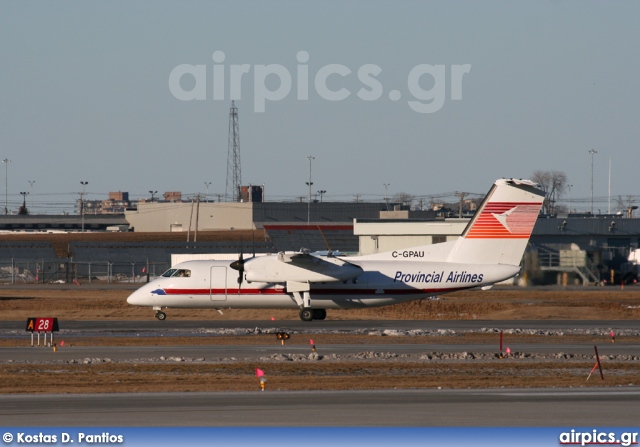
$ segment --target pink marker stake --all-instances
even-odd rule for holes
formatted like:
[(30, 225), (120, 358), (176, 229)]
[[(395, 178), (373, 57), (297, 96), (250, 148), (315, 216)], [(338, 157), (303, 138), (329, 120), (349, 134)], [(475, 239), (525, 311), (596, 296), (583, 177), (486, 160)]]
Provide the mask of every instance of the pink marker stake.
[(598, 366), (598, 363), (596, 363), (590, 372), (587, 378), (587, 382), (589, 380), (592, 374)]

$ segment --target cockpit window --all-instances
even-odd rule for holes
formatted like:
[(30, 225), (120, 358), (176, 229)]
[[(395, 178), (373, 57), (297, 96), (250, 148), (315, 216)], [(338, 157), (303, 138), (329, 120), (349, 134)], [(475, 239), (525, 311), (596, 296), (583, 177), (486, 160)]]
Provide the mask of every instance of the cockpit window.
[(191, 275), (191, 271), (187, 269), (170, 269), (161, 275), (163, 277), (190, 277)]

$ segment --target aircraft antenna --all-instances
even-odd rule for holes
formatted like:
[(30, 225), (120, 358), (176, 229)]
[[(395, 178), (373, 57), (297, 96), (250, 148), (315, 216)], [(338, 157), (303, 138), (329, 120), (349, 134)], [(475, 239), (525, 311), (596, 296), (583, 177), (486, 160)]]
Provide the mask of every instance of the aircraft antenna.
[(227, 201), (240, 202), (241, 174), (240, 150), (238, 116), (238, 110), (235, 105), (235, 101), (232, 101), (229, 116), (228, 156), (227, 167), (226, 192), (225, 196)]

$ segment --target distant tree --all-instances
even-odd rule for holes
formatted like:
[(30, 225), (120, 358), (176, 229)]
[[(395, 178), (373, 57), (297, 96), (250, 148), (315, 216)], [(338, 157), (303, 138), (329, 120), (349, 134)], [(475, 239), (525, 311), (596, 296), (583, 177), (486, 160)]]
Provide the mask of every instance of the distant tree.
[(620, 195), (615, 201), (615, 211), (622, 212), (628, 215), (628, 217), (631, 217), (633, 207), (634, 203), (634, 196), (628, 195), (626, 201)]
[(620, 195), (619, 195), (617, 199), (615, 199), (615, 209), (618, 211), (623, 211), (627, 209), (627, 208), (623, 199)]
[(567, 177), (564, 172), (552, 170), (553, 171), (535, 171), (532, 176), (532, 180), (540, 184), (545, 192), (546, 194), (543, 204), (543, 212), (547, 214), (556, 214), (557, 212), (555, 205), (557, 200), (564, 192), (567, 186)]
[(402, 192), (397, 192), (392, 198), (392, 202), (396, 203), (400, 203), (404, 205), (410, 206), (412, 205), (415, 198), (415, 196)]

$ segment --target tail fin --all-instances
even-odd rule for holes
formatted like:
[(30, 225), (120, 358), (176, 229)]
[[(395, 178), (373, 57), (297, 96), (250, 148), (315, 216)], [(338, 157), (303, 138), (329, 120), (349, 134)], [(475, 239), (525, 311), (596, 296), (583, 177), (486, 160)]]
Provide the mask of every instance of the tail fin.
[(479, 209), (465, 229), (461, 238), (456, 241), (446, 260), (450, 262), (489, 264), (519, 265), (531, 234), (544, 199), (545, 193), (539, 189), (539, 185), (529, 180), (503, 179), (496, 181), (487, 195)]

